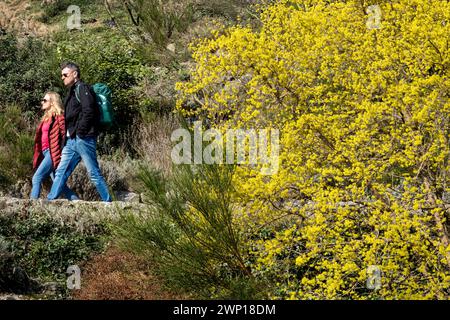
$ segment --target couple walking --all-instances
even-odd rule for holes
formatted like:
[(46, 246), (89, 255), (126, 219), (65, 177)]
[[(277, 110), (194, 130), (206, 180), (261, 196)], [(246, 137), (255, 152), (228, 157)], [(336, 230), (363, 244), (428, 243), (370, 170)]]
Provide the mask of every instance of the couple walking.
[(93, 94), (89, 86), (80, 80), (80, 69), (75, 63), (64, 63), (61, 68), (61, 76), (65, 86), (70, 89), (63, 105), (59, 94), (52, 92), (47, 92), (41, 102), (44, 115), (36, 131), (34, 150), (33, 166), (36, 170), (32, 179), (32, 189), (30, 198), (35, 199), (39, 198), (42, 183), (49, 175), (54, 180), (47, 199), (52, 200), (57, 199), (62, 193), (69, 200), (78, 200), (78, 196), (65, 184), (78, 164), (82, 159), (92, 182), (96, 187), (102, 201), (108, 202), (112, 201), (108, 188), (99, 168), (96, 151), (96, 141), (99, 127), (100, 113)]

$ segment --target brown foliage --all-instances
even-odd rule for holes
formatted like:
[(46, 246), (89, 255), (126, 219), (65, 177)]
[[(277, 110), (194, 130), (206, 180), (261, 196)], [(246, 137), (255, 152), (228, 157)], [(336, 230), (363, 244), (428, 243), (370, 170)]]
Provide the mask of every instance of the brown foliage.
[(81, 267), (81, 289), (74, 291), (72, 297), (77, 300), (170, 300), (187, 299), (187, 297), (179, 294), (174, 294), (164, 287), (163, 280), (151, 273), (151, 263), (144, 259), (121, 250), (116, 247), (111, 247), (104, 253), (96, 257), (85, 265)]

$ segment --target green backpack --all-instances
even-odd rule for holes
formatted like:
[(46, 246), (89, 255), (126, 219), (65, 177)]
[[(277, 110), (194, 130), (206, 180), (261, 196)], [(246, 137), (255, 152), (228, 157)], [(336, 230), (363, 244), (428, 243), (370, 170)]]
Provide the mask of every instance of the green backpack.
[[(100, 111), (100, 125), (105, 128), (108, 128), (112, 126), (114, 115), (113, 117), (112, 102), (111, 96), (112, 94), (111, 89), (105, 84), (101, 83), (97, 83), (91, 86), (92, 90), (95, 95), (96, 102), (98, 107)], [(74, 93), (79, 103), (80, 102), (79, 95), (79, 89), (78, 85)]]

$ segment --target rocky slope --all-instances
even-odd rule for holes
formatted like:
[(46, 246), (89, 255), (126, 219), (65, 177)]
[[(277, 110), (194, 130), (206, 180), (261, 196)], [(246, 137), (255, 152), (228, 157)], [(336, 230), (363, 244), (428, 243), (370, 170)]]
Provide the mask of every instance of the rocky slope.
[[(39, 13), (33, 13), (31, 10), (32, 6), (29, 1), (17, 0), (2, 0), (0, 3), (0, 35), (2, 30), (7, 31), (15, 31), (22, 35), (43, 36), (53, 31), (55, 27), (51, 27), (38, 21)], [(44, 0), (41, 5), (46, 5)]]

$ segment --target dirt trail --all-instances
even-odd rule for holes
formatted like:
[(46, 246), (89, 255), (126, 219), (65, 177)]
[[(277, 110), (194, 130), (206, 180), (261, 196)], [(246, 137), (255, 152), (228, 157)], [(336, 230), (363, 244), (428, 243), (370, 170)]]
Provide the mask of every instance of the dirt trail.
[(30, 12), (32, 6), (29, 1), (19, 0), (0, 0), (0, 28), (9, 31), (15, 31), (22, 35), (39, 36), (44, 36), (55, 30), (56, 26), (49, 26), (38, 21), (37, 22), (38, 14)]

